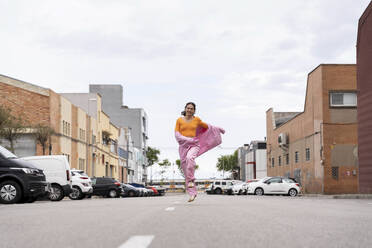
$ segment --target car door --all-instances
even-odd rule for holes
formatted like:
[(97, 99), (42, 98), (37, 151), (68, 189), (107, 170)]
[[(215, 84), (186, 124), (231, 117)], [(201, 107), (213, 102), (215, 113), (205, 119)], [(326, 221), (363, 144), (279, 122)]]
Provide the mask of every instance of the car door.
[(283, 188), (283, 183), (281, 178), (277, 177), (269, 179), (265, 182), (266, 186), (265, 194), (266, 193), (270, 194), (283, 193), (284, 189)]
[(106, 178), (97, 178), (93, 179), (93, 184), (94, 182), (93, 186), (94, 194), (97, 195), (104, 195), (105, 193), (105, 181), (104, 179)]

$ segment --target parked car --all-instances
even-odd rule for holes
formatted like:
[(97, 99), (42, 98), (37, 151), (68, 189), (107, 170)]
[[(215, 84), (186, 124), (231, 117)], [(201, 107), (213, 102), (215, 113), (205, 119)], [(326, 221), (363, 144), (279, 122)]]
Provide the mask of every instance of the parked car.
[(235, 184), (231, 187), (232, 189), (232, 194), (234, 195), (238, 195), (247, 194), (248, 187), (248, 183), (243, 182), (239, 183), (241, 182)]
[(139, 196), (141, 192), (140, 191), (139, 189), (129, 184), (121, 184), (123, 190), (122, 191), (121, 196), (124, 197), (132, 197)]
[(293, 197), (297, 195), (300, 191), (300, 185), (295, 180), (291, 178), (277, 177), (266, 177), (256, 182), (250, 183), (248, 186), (248, 194), (262, 195), (267, 194), (279, 194), (288, 195)]
[(93, 192), (92, 182), (89, 176), (82, 170), (71, 169), (72, 188), (72, 192), (69, 194), (69, 198), (73, 200), (79, 200), (83, 199), (87, 196), (89, 197)]
[(209, 194), (222, 194), (223, 192), (227, 192), (228, 188), (237, 182), (236, 180), (224, 180), (220, 179), (222, 180), (213, 180), (210, 185), (206, 188), (206, 193)]
[(106, 197), (115, 198), (119, 197), (122, 193), (122, 188), (121, 183), (116, 180), (117, 179), (106, 177), (98, 177), (90, 179), (92, 180), (93, 191), (93, 195), (96, 195)]
[(59, 201), (70, 194), (72, 190), (71, 185), (71, 177), (70, 166), (66, 156), (62, 155), (50, 155), (46, 156), (37, 156), (23, 157), (22, 159), (31, 163), (36, 167), (43, 170), (46, 177), (46, 181), (51, 184), (50, 191), (48, 194), (48, 198), (52, 201)]
[(160, 186), (148, 186), (155, 189), (156, 189), (157, 193), (158, 192), (157, 196), (161, 196), (165, 195), (166, 190), (164, 190), (166, 189)]
[(26, 161), (20, 159), (15, 155), (0, 145), (0, 203), (7, 204), (17, 203), (22, 201), (27, 202), (32, 202), (36, 200), (39, 196), (43, 196), (46, 192), (47, 184), (43, 171), (37, 168), (30, 163)]
[(149, 189), (147, 189), (144, 185), (136, 183), (131, 183), (129, 184), (137, 188), (143, 192), (142, 196), (150, 196), (154, 195), (153, 190)]

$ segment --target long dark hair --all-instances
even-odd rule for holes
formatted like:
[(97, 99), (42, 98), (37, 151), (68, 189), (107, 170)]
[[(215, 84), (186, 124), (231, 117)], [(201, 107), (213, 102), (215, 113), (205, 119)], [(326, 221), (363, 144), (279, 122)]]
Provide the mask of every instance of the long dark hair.
[[(196, 110), (196, 104), (192, 102), (188, 102), (187, 104), (186, 102), (185, 108), (186, 110), (187, 105), (191, 104), (192, 105), (193, 105), (195, 112)], [(181, 115), (186, 116), (186, 111), (185, 110), (181, 112)]]

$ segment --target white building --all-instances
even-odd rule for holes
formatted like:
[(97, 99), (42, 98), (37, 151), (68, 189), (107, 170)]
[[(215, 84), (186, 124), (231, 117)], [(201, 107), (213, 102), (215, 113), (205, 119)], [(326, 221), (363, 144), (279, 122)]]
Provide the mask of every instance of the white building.
[(255, 179), (259, 179), (267, 176), (266, 149), (266, 141), (252, 141), (249, 146), (249, 148), (245, 155), (245, 171), (244, 169), (245, 175), (243, 176), (246, 180)]

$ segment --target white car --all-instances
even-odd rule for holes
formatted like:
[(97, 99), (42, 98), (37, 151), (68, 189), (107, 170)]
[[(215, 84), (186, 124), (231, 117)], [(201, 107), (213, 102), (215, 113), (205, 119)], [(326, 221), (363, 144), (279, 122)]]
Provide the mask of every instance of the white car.
[(229, 188), (233, 185), (239, 181), (233, 180), (224, 180), (220, 179), (222, 180), (213, 180), (210, 185), (206, 188), (206, 193), (209, 194), (221, 194), (228, 191)]
[(262, 195), (267, 194), (279, 194), (288, 195), (293, 197), (297, 195), (300, 191), (300, 185), (294, 180), (290, 178), (278, 177), (267, 177), (255, 182), (253, 182), (248, 185), (248, 194)]
[(72, 177), (71, 176), (72, 182), (72, 191), (69, 195), (69, 198), (73, 200), (80, 200), (92, 194), (93, 192), (92, 182), (89, 176), (82, 170), (71, 169), (71, 173)]
[(235, 195), (247, 194), (248, 187), (248, 183), (242, 182), (240, 183), (234, 184), (232, 187), (232, 194)]

